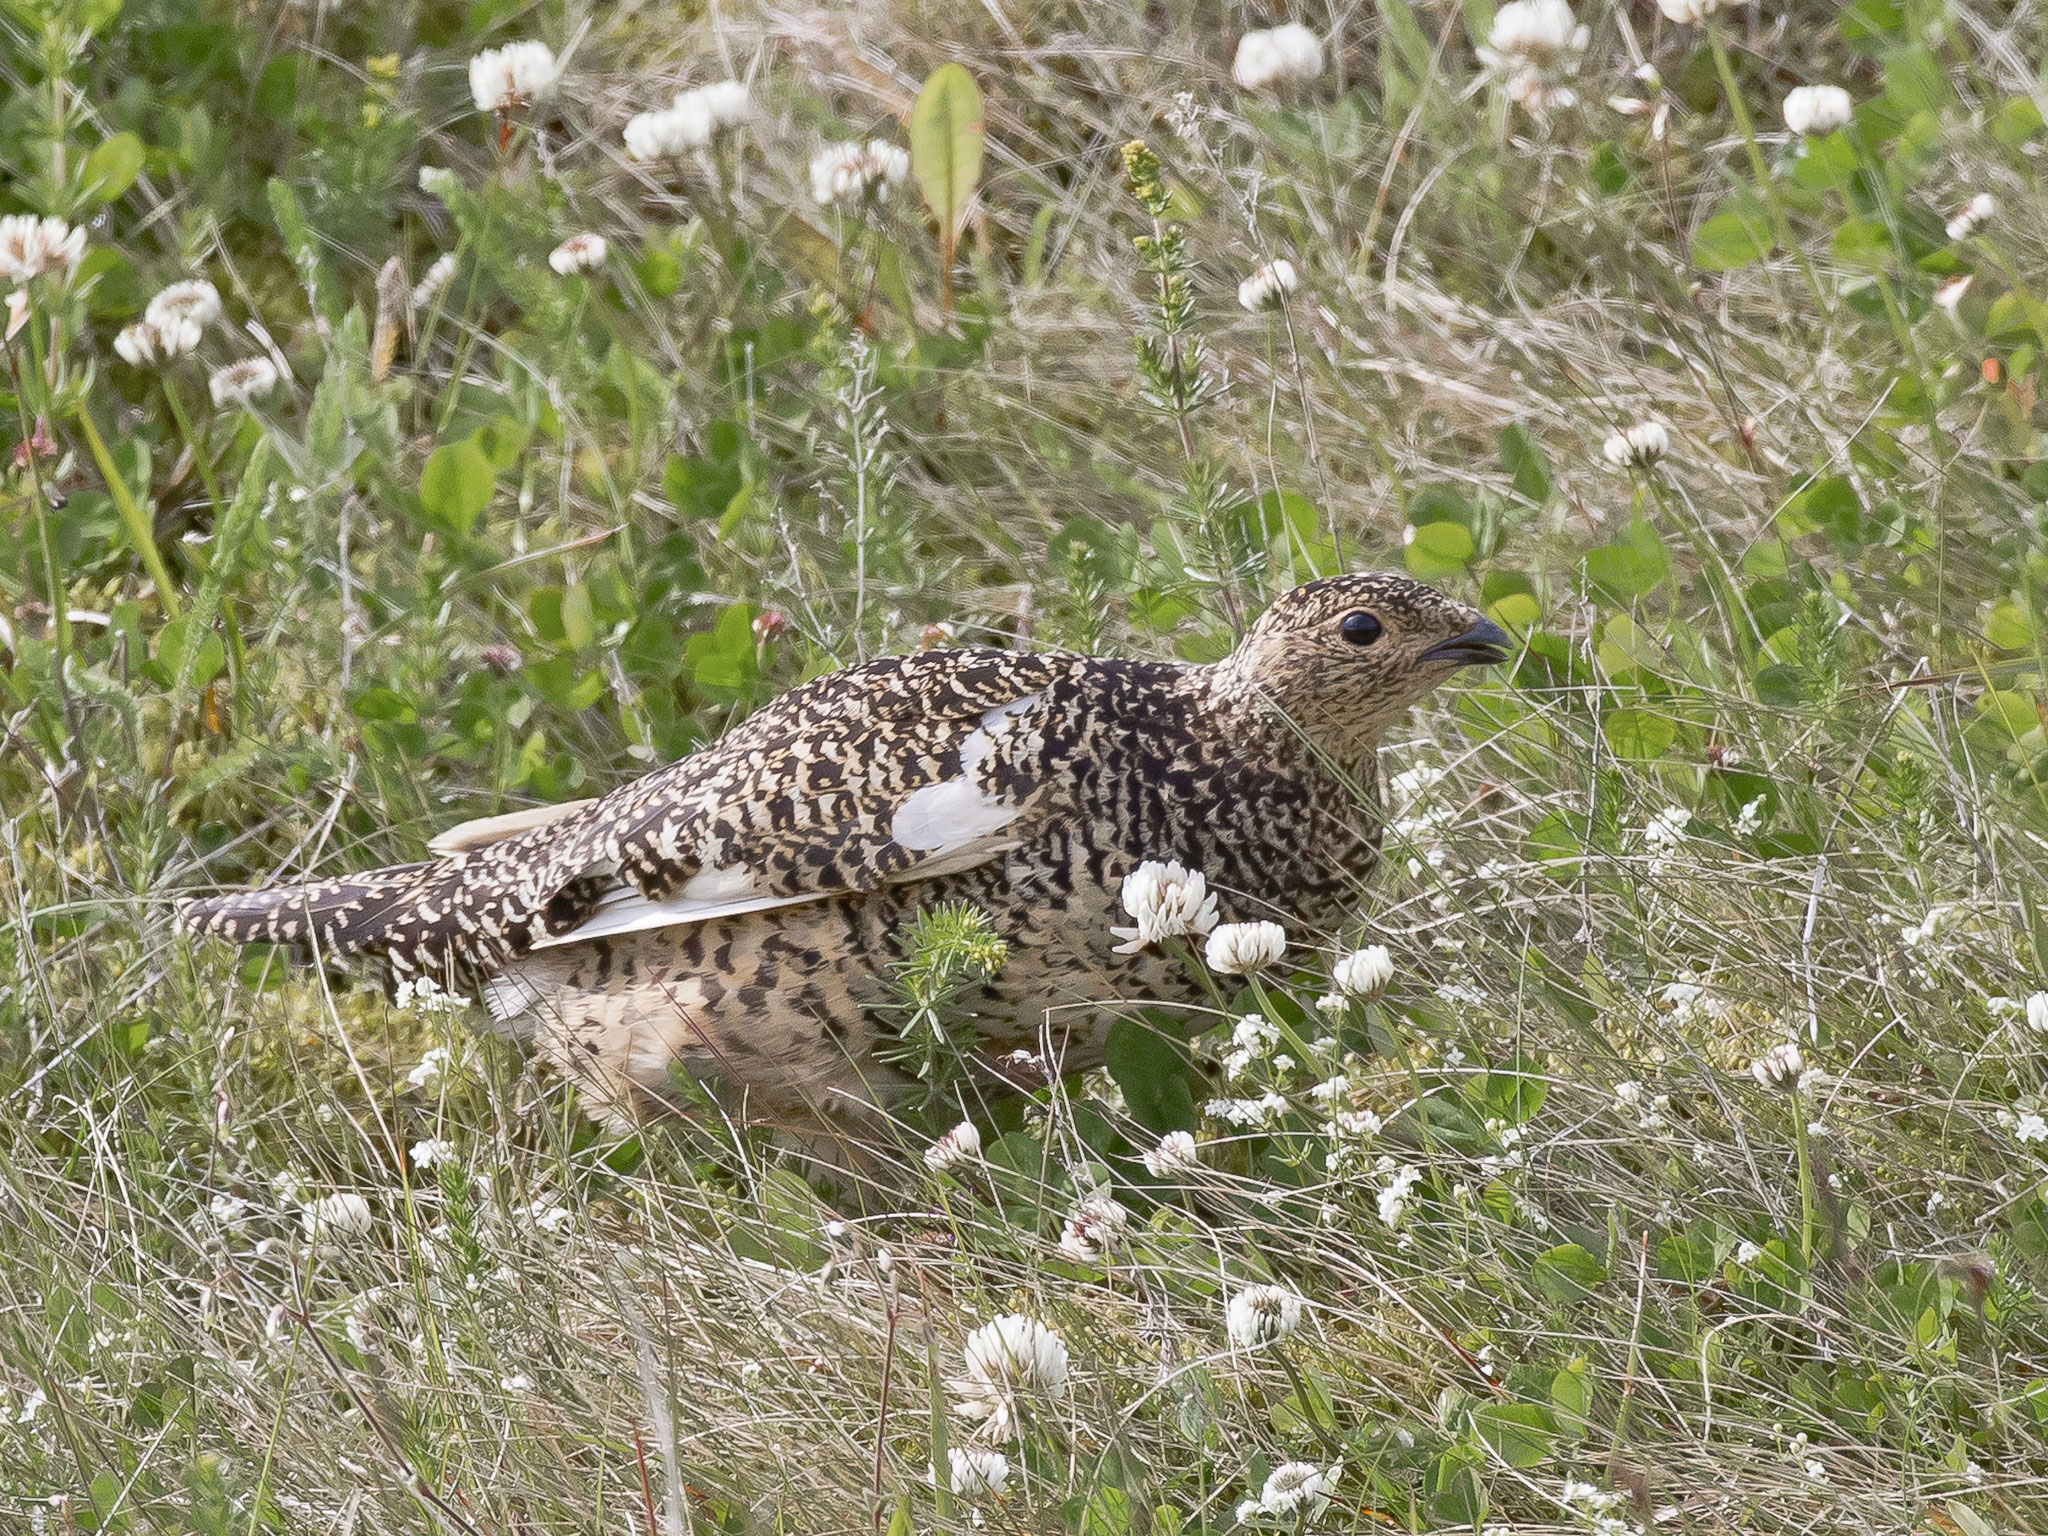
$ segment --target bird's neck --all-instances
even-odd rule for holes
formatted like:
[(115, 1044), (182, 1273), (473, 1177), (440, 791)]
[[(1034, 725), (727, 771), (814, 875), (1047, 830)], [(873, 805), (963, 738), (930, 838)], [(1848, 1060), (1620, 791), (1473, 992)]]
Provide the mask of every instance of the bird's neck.
[(1375, 762), (1386, 722), (1371, 710), (1341, 712), (1300, 701), (1278, 698), (1263, 685), (1252, 668), (1241, 664), (1242, 651), (1201, 670), (1200, 684), (1208, 708), (1242, 738), (1248, 750), (1263, 750), (1287, 757), (1306, 756), (1318, 759), (1340, 776), (1362, 780)]

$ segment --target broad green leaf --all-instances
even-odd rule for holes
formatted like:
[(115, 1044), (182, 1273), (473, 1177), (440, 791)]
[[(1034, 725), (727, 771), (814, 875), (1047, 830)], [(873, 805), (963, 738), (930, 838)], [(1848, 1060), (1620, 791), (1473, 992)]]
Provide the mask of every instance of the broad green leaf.
[(2017, 605), (2009, 602), (1995, 605), (1988, 616), (1985, 627), (1986, 640), (1998, 649), (2017, 650), (2031, 649), (2034, 642), (2034, 625), (2028, 613)]
[(1857, 218), (1845, 221), (1836, 231), (1830, 242), (1830, 255), (1841, 265), (1875, 271), (1889, 270), (1896, 265), (1896, 252), (1889, 231), (1882, 222), (1872, 219)]
[(1607, 1270), (1592, 1253), (1579, 1244), (1565, 1243), (1553, 1247), (1537, 1258), (1531, 1269), (1531, 1280), (1553, 1301), (1560, 1304), (1575, 1303), (1606, 1278)]
[(1655, 590), (1669, 572), (1669, 557), (1655, 531), (1648, 523), (1639, 521), (1632, 526), (1623, 540), (1591, 550), (1585, 556), (1585, 568), (1588, 579), (1615, 600), (1624, 603)]
[(949, 276), (954, 246), (981, 176), (985, 129), (983, 96), (972, 75), (959, 63), (947, 63), (932, 73), (913, 104), (909, 127), (912, 170), (938, 225), (942, 255)]
[(1550, 1408), (1536, 1404), (1518, 1403), (1493, 1403), (1481, 1407), (1473, 1415), (1474, 1428), (1480, 1440), (1496, 1456), (1512, 1469), (1525, 1470), (1538, 1466), (1545, 1460), (1558, 1436), (1558, 1419)]
[(187, 615), (167, 622), (158, 632), (155, 658), (168, 683), (195, 690), (201, 688), (220, 672), (225, 664), (225, 652), (221, 639), (211, 628), (195, 625), (192, 616)]
[(1502, 468), (1512, 479), (1515, 492), (1532, 503), (1541, 504), (1548, 500), (1552, 489), (1552, 476), (1546, 457), (1541, 449), (1518, 423), (1511, 423), (1500, 432), (1499, 452)]
[(584, 584), (577, 581), (564, 589), (560, 609), (560, 618), (564, 642), (573, 649), (582, 650), (595, 643), (597, 632), (590, 591)]
[(139, 136), (131, 132), (121, 132), (103, 140), (88, 156), (83, 169), (84, 190), (102, 202), (110, 202), (124, 194), (136, 181), (145, 163), (145, 147)]
[(422, 470), (419, 491), (422, 514), (433, 524), (457, 535), (467, 535), (492, 497), (495, 478), (492, 463), (474, 437), (454, 444), (444, 444), (431, 451)]
[(1694, 264), (1704, 270), (1722, 272), (1739, 270), (1760, 260), (1771, 251), (1773, 239), (1768, 222), (1759, 215), (1745, 209), (1716, 214), (1705, 221), (1694, 236), (1691, 253)]
[(1661, 757), (1676, 736), (1677, 728), (1674, 722), (1649, 710), (1633, 708), (1613, 710), (1605, 719), (1604, 726), (1607, 745), (1618, 758), (1647, 762)]
[(1138, 1019), (1120, 1018), (1113, 1023), (1107, 1037), (1105, 1068), (1124, 1096), (1132, 1117), (1148, 1130), (1159, 1133), (1177, 1129), (1193, 1130), (1197, 1119), (1184, 1047), (1156, 1027)]
[(1818, 531), (1824, 533), (1834, 542), (1851, 545), (1860, 539), (1862, 506), (1853, 483), (1843, 476), (1829, 476), (1809, 482), (1787, 502), (1777, 515), (1778, 530), (1784, 537), (1796, 537)]
[(1410, 571), (1422, 579), (1433, 579), (1461, 572), (1474, 553), (1475, 546), (1471, 533), (1459, 524), (1452, 522), (1433, 522), (1409, 529), (1403, 558)]

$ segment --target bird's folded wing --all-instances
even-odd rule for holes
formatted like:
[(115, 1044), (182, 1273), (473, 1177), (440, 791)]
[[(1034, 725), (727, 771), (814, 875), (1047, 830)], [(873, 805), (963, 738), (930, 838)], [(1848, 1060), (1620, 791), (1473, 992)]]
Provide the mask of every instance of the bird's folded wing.
[(1013, 653), (954, 651), (857, 667), (790, 694), (706, 751), (596, 804), (549, 855), (558, 882), (600, 875), (595, 902), (549, 913), (528, 932), (534, 949), (792, 905), (968, 869), (1016, 845), (1020, 822), (1040, 802), (1047, 785), (1047, 725), (1055, 710), (1057, 662)]

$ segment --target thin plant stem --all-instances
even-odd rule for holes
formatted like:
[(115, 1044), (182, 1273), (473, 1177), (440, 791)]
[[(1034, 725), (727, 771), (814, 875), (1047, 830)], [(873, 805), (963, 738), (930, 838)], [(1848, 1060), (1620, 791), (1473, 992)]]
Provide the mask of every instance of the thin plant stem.
[(169, 573), (156, 546), (150, 519), (125, 482), (94, 422), (89, 407), (81, 401), (74, 417), (148, 574), (156, 587), (160, 603), (166, 615), (174, 619), (180, 616), (181, 606)]

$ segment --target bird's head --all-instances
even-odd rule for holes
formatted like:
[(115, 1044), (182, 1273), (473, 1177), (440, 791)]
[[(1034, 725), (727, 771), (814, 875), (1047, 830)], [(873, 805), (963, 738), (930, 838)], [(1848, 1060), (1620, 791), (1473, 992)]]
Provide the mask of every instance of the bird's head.
[(1347, 755), (1372, 748), (1389, 725), (1463, 666), (1502, 663), (1514, 654), (1513, 638), (1480, 612), (1402, 574), (1364, 573), (1316, 580), (1280, 596), (1258, 619), (1233, 654), (1216, 668), (1217, 686), (1231, 697), (1269, 702), (1318, 744)]

